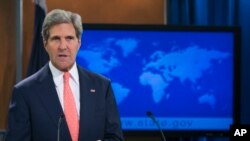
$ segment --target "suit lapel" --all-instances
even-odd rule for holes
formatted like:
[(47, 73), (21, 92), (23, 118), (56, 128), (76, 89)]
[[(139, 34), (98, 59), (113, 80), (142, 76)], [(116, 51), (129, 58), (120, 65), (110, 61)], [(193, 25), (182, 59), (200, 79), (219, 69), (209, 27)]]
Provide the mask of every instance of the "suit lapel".
[(89, 135), (88, 131), (91, 126), (88, 121), (91, 119), (89, 118), (94, 118), (89, 116), (93, 108), (92, 106), (93, 102), (91, 99), (90, 91), (91, 87), (91, 83), (92, 83), (90, 78), (87, 74), (82, 68), (78, 67), (79, 76), (80, 92), (80, 127), (79, 136), (79, 140), (83, 140), (87, 139), (87, 136), (85, 135)]
[(60, 128), (60, 132), (61, 140), (71, 140), (70, 135), (65, 118), (62, 120), (61, 125), (62, 126), (58, 127), (58, 124), (60, 116), (62, 116), (64, 113), (59, 100), (55, 86), (51, 72), (49, 68), (49, 67), (48, 63), (43, 69), (41, 72), (41, 75), (38, 80), (40, 84), (39, 86), (41, 87), (40, 90), (42, 91), (38, 92), (37, 92), (43, 104), (47, 111), (49, 116), (53, 122), (56, 127), (56, 129)]
[(61, 121), (61, 123), (60, 127), (58, 127), (58, 123), (60, 116), (62, 116), (64, 113), (59, 100), (55, 86), (51, 72), (49, 68), (49, 64), (46, 64), (39, 72), (37, 80), (38, 82), (39, 91), (37, 92), (36, 92), (38, 96), (46, 110), (49, 117), (53, 122), (55, 124), (52, 124), (56, 127), (55, 129), (61, 128), (60, 129), (60, 140), (64, 141), (68, 141), (71, 140), (70, 134), (69, 131), (65, 118)]
[(62, 107), (61, 107), (60, 103), (56, 90), (55, 85), (53, 81), (52, 75), (49, 69), (49, 65), (47, 64), (44, 68), (44, 69), (39, 81), (40, 81), (40, 92), (37, 92), (40, 97), (41, 101), (42, 101), (44, 106), (47, 110), (48, 114), (54, 122), (56, 126), (58, 126), (57, 125), (59, 118), (63, 113)]

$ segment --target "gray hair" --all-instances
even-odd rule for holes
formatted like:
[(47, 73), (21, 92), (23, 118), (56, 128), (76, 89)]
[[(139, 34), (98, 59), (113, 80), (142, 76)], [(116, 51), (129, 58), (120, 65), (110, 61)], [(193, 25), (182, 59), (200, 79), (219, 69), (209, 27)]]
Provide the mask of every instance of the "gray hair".
[(55, 10), (50, 11), (46, 16), (43, 23), (42, 30), (42, 36), (44, 41), (47, 41), (49, 37), (49, 31), (52, 26), (63, 23), (69, 23), (73, 24), (74, 27), (76, 32), (76, 37), (79, 39), (81, 39), (82, 31), (83, 31), (82, 26), (81, 16), (79, 14), (68, 11), (63, 10), (59, 9), (55, 9)]

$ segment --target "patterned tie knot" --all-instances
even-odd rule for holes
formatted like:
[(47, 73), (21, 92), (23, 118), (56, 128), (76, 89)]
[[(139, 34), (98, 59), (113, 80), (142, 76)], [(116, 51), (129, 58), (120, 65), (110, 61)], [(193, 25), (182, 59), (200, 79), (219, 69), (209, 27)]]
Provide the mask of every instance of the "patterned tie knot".
[(67, 83), (69, 82), (70, 74), (69, 72), (64, 72), (63, 79), (64, 77), (64, 82)]

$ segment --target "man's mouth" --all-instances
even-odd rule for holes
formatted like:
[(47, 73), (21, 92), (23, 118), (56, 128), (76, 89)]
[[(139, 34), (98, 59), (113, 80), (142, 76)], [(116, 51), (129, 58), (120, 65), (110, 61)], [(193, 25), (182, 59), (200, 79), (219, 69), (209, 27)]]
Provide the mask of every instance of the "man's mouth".
[(67, 57), (67, 55), (63, 54), (59, 54), (59, 57)]

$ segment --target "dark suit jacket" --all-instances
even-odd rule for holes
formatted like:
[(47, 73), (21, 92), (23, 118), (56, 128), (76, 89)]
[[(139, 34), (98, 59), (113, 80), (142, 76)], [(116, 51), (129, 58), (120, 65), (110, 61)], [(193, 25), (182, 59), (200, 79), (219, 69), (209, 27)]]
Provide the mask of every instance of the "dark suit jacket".
[[(57, 141), (58, 128), (60, 132), (60, 141), (70, 141), (70, 134), (64, 117), (59, 128), (58, 123), (60, 117), (63, 113), (55, 87), (51, 72), (47, 63), (43, 68), (33, 75), (17, 84), (13, 89), (13, 94), (9, 109), (9, 113), (7, 135), (6, 141)], [(102, 76), (95, 74), (77, 66), (79, 74), (80, 90), (80, 122), (79, 141), (94, 141), (98, 140), (107, 141), (119, 141), (123, 140), (123, 137), (120, 124), (119, 114), (117, 108), (110, 81)]]

